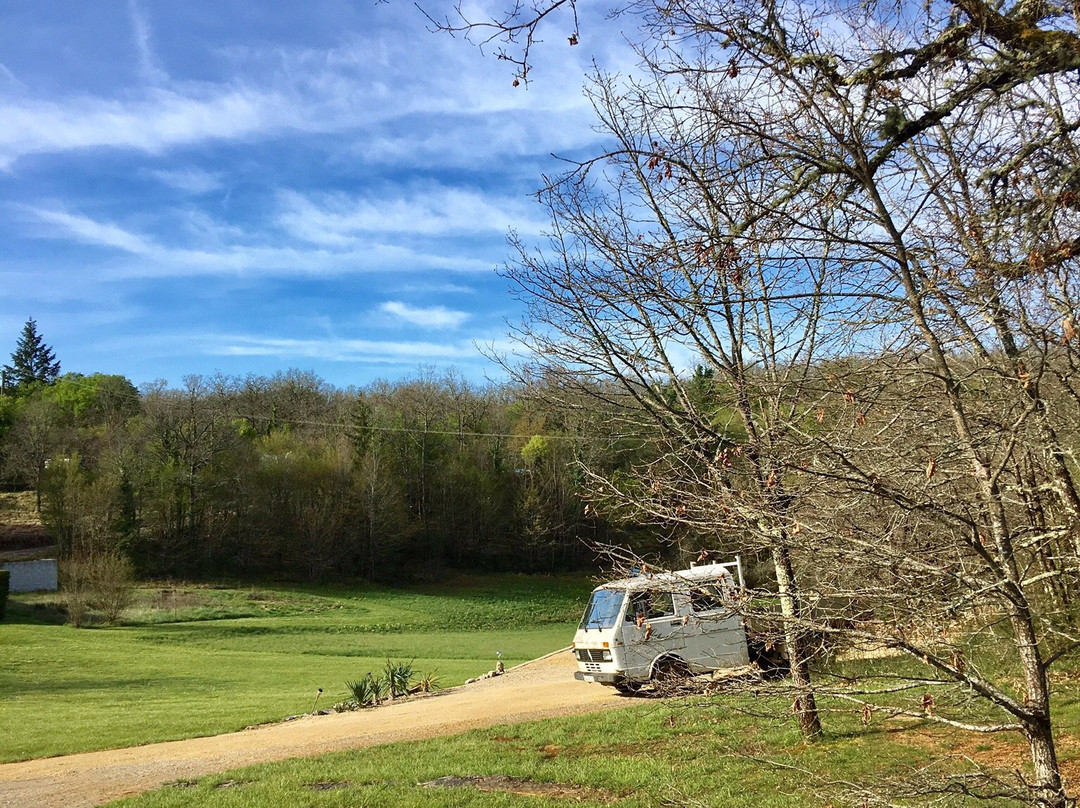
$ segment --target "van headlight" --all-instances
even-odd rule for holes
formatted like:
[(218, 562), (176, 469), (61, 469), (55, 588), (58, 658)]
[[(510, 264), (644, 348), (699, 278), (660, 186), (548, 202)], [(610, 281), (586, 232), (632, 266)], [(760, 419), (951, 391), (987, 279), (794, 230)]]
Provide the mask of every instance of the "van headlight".
[(612, 661), (612, 655), (610, 650), (605, 649), (602, 653), (602, 661), (607, 662)]

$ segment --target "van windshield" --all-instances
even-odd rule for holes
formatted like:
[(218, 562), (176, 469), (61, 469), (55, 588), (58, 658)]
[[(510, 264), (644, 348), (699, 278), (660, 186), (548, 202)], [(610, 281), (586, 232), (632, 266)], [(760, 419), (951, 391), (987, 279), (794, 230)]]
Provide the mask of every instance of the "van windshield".
[(584, 629), (596, 628), (601, 629), (611, 628), (616, 625), (622, 614), (622, 608), (625, 595), (625, 590), (599, 589), (594, 591), (586, 609), (579, 628)]

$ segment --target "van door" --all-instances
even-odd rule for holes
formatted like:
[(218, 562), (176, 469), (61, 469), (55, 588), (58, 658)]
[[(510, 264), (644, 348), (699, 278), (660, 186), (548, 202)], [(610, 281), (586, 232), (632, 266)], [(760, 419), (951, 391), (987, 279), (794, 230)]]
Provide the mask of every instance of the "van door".
[(672, 592), (661, 589), (631, 591), (624, 617), (622, 635), (624, 645), (623, 652), (627, 678), (639, 681), (648, 680), (653, 660), (665, 652), (673, 652), (681, 657), (685, 642), (683, 618), (677, 614)]

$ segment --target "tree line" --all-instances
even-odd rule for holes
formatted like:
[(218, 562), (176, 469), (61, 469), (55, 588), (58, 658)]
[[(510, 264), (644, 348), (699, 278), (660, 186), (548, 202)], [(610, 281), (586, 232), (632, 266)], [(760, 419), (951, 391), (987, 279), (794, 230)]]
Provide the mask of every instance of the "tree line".
[(546, 572), (593, 566), (596, 545), (630, 539), (643, 549), (663, 544), (659, 533), (618, 526), (587, 511), (577, 460), (598, 450), (586, 423), (544, 413), (511, 387), (476, 387), (453, 374), (422, 372), (410, 379), (341, 391), (308, 372), (293, 370), (268, 377), (187, 377), (178, 389), (158, 382), (138, 389), (122, 375), (61, 373), (54, 357), (43, 375), (26, 371), (22, 341), (8, 370), (12, 382), (0, 400), (2, 468), (9, 485), (35, 490), (44, 524), (65, 557), (120, 552), (143, 576), (285, 576), (307, 580), (435, 578), (445, 568)]

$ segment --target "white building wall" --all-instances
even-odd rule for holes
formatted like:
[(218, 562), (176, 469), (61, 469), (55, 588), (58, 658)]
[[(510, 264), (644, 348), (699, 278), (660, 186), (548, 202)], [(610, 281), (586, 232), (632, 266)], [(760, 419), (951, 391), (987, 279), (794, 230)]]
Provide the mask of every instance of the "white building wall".
[(9, 592), (56, 591), (58, 587), (57, 561), (53, 559), (0, 563), (0, 568), (11, 570)]

